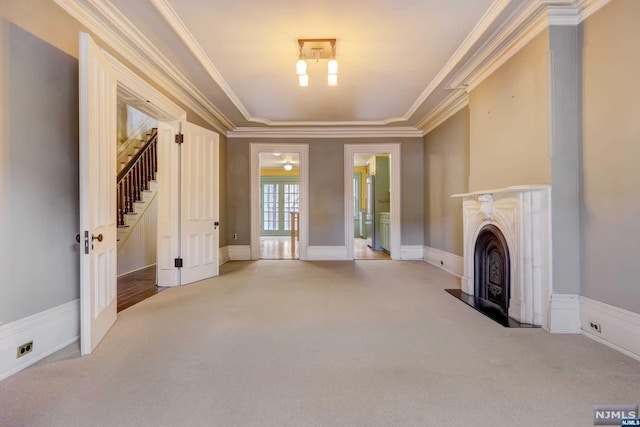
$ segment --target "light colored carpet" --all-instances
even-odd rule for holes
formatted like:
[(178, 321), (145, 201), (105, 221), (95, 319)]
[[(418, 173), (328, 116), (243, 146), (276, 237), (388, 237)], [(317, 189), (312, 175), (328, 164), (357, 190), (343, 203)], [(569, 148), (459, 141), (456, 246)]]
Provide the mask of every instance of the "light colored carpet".
[(580, 335), (551, 335), (539, 329), (505, 329), (443, 291), (458, 284), (457, 279), (423, 262), (360, 261), (354, 262), (257, 261), (228, 263), (221, 268), (221, 277), (184, 287), (170, 289), (120, 313), (116, 325), (91, 357), (77, 358), (77, 347), (0, 382), (0, 426), (481, 426), (591, 426), (593, 405), (640, 403), (640, 363)]

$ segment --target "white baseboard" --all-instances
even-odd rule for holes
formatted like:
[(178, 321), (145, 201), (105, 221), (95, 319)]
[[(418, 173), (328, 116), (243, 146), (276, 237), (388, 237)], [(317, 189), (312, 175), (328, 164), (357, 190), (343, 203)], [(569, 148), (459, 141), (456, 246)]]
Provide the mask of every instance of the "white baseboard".
[(229, 248), (230, 247), (227, 246), (219, 248), (219, 265), (222, 265), (229, 261), (230, 261)]
[(464, 271), (464, 266), (463, 257), (434, 248), (423, 246), (423, 257), (425, 261), (456, 276), (462, 278)]
[[(640, 361), (640, 314), (584, 297), (580, 297), (580, 308), (581, 328), (584, 335), (621, 352)], [(599, 333), (595, 331), (591, 328), (591, 323), (599, 323), (601, 332)]]
[(422, 260), (424, 256), (423, 246), (419, 245), (401, 245), (401, 251), (400, 260)]
[(347, 255), (347, 250), (345, 246), (308, 246), (307, 253), (307, 261), (316, 261), (339, 260), (348, 260)]
[(581, 333), (580, 318), (580, 299), (579, 295), (569, 294), (552, 294), (549, 312), (549, 332), (554, 333)]
[[(37, 362), (53, 353), (78, 340), (79, 336), (79, 298), (72, 301), (19, 320), (0, 326), (0, 381)], [(17, 358), (17, 347), (33, 340), (33, 351), (20, 358)]]
[(232, 261), (247, 260), (251, 260), (251, 245), (228, 245), (227, 247), (229, 260)]

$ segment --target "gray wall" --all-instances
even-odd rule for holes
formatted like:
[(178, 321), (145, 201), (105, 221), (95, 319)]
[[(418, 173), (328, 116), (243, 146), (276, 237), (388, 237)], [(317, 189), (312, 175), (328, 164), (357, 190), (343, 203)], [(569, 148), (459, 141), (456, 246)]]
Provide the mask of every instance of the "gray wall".
[(545, 30), (479, 85), (470, 92), (470, 168), (469, 191), (493, 189), (516, 185), (531, 184), (551, 184), (551, 166), (548, 154), (548, 69), (549, 32)]
[(463, 257), (463, 229), (462, 200), (458, 198), (450, 198), (452, 194), (468, 192), (469, 164), (469, 108), (464, 108), (439, 126), (424, 137), (424, 245), (458, 255)]
[(583, 255), (582, 260), (582, 294), (587, 297), (640, 313), (640, 263), (637, 258), (640, 251), (640, 204), (638, 200), (638, 184), (640, 180), (640, 62), (640, 34), (638, 30), (640, 19), (640, 3), (636, 0), (614, 0), (584, 22), (583, 75), (583, 201), (581, 215), (581, 224)]
[(226, 136), (220, 135), (219, 142), (219, 220), (220, 224), (219, 239), (219, 247), (227, 246), (227, 231), (228, 226), (227, 221), (227, 169), (226, 165), (227, 151), (227, 140)]
[(79, 281), (78, 246), (75, 241), (79, 221), (78, 200), (78, 64), (76, 59), (5, 20), (0, 20), (0, 43), (3, 47), (0, 71), (0, 83), (2, 87), (2, 100), (0, 156), (0, 219), (1, 235), (0, 252), (2, 279), (0, 283), (0, 323), (11, 322), (73, 300), (79, 297)]
[[(78, 32), (88, 30), (53, 2), (39, 2), (35, 8), (33, 2), (19, 0), (0, 0), (0, 98), (2, 102), (0, 113), (0, 251), (0, 323), (11, 322), (79, 298), (78, 248), (74, 239), (78, 229), (78, 78), (77, 74)], [(159, 87), (157, 82), (149, 80), (150, 84), (185, 110), (189, 121), (207, 128), (212, 127)], [(95, 41), (133, 70), (137, 70), (93, 34)], [(226, 211), (224, 198), (221, 202), (221, 219)], [(227, 174), (221, 170), (221, 186)], [(221, 169), (227, 156), (221, 154)], [(225, 139), (221, 138), (221, 150)], [(221, 234), (221, 245), (225, 237)]]
[[(421, 138), (317, 139), (289, 139), (285, 140), (229, 138), (227, 156), (228, 171), (227, 190), (227, 203), (229, 227), (227, 231), (227, 242), (231, 245), (250, 245), (250, 142), (309, 144), (310, 163), (309, 168), (310, 215), (309, 224), (309, 245), (314, 246), (343, 246), (344, 240), (344, 145), (362, 143), (401, 143), (401, 209), (402, 235), (401, 240), (403, 245), (423, 245), (423, 194), (420, 186), (423, 181), (423, 142)], [(232, 240), (232, 233), (238, 233), (238, 240)]]
[(552, 268), (554, 293), (565, 294), (580, 294), (580, 179), (579, 175), (580, 163), (580, 114), (581, 38), (578, 26), (551, 26), (549, 30), (549, 38), (551, 54), (550, 78), (552, 82), (551, 89), (551, 104), (550, 117), (552, 153), (552, 185), (551, 204), (552, 208), (551, 225), (553, 232), (552, 244), (553, 262)]

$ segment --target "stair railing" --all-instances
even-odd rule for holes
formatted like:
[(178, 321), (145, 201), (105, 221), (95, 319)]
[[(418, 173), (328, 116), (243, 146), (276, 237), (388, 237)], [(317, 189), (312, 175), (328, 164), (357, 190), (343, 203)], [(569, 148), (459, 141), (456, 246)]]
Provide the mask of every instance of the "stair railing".
[(143, 201), (142, 192), (146, 190), (150, 190), (150, 182), (154, 180), (157, 170), (157, 129), (154, 128), (144, 144), (132, 158), (126, 166), (118, 173), (117, 178), (116, 190), (117, 206), (117, 223), (118, 227), (127, 227), (125, 220), (125, 215), (135, 215), (134, 203)]

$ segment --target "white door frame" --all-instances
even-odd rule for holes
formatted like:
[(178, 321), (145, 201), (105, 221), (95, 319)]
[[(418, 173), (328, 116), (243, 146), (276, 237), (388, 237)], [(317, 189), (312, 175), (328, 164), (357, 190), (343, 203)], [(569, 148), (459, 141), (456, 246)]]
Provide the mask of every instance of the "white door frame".
[(141, 101), (134, 106), (159, 121), (158, 130), (158, 198), (159, 202), (158, 219), (157, 259), (158, 285), (163, 286), (175, 286), (180, 285), (180, 270), (174, 266), (173, 260), (179, 257), (180, 244), (179, 223), (180, 195), (177, 186), (179, 179), (179, 146), (173, 142), (173, 135), (179, 131), (180, 123), (186, 121), (186, 112), (176, 104), (157, 90), (111, 55), (104, 53), (107, 59), (115, 70), (117, 75), (119, 89), (124, 89), (129, 95)]
[(299, 256), (299, 260), (306, 260), (309, 238), (308, 232), (309, 228), (308, 214), (309, 196), (309, 149), (308, 144), (258, 143), (251, 143), (251, 155), (250, 159), (251, 179), (251, 259), (260, 259), (260, 217), (261, 213), (260, 206), (260, 154), (277, 152), (286, 153), (297, 153), (299, 157), (300, 215), (300, 233)]
[(344, 212), (346, 260), (353, 260), (354, 256), (353, 185), (354, 154), (359, 153), (390, 154), (390, 236), (391, 258), (395, 260), (401, 259), (401, 162), (400, 154), (402, 145), (398, 143), (374, 143), (372, 144), (345, 144), (344, 149)]

